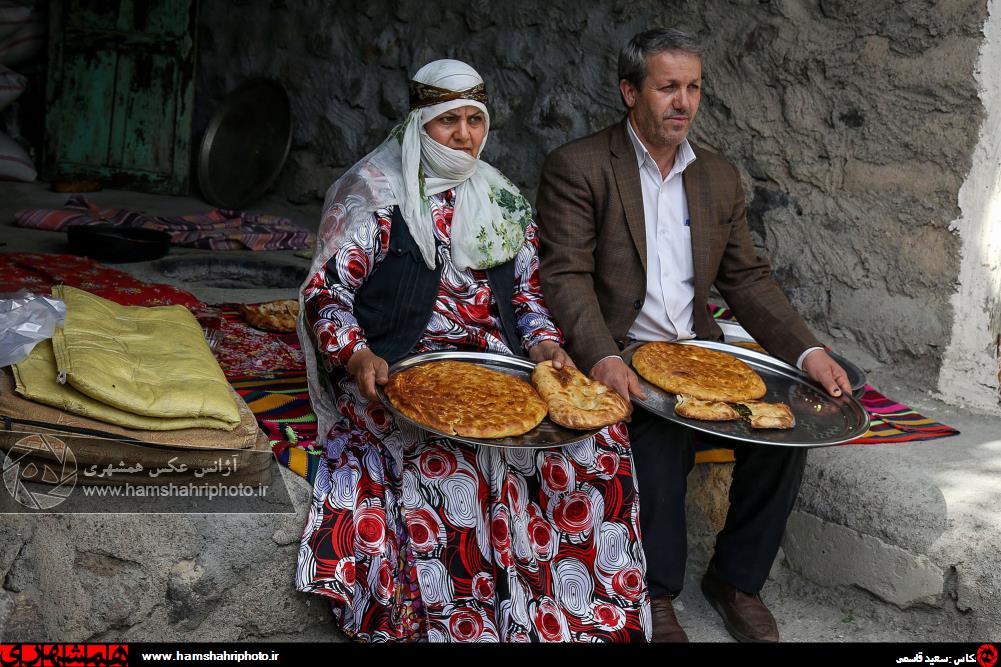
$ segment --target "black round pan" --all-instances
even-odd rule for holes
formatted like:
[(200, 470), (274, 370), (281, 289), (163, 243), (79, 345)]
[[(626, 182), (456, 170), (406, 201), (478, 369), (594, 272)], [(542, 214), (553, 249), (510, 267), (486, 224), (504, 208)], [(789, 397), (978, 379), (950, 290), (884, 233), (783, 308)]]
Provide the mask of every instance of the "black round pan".
[(169, 249), (170, 235), (165, 231), (137, 228), (125, 228), (107, 224), (70, 227), (67, 231), (70, 252), (105, 262), (118, 263), (146, 261), (157, 259), (165, 255)]

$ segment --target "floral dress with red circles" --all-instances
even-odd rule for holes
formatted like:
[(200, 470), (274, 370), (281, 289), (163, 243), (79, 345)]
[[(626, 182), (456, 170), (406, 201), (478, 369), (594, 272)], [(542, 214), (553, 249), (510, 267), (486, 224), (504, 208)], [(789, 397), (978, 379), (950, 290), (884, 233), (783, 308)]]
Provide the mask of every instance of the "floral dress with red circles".
[[(351, 311), (355, 292), (382, 261), (389, 246), (391, 208), (377, 211), (368, 227), (357, 231), (305, 288), (305, 310), (324, 364), (331, 373), (334, 398), (341, 418), (326, 438), (324, 462), (316, 477), (312, 504), (300, 546), (296, 579), (297, 589), (327, 596), (342, 631), (361, 641), (491, 642), (570, 641), (590, 642), (641, 641), (649, 638), (651, 623), (638, 521), (638, 501), (626, 428), (619, 423), (582, 442), (562, 449), (528, 450), (460, 445), (395, 420), (383, 404), (362, 398), (355, 381), (343, 370), (352, 353), (367, 346), (364, 333)], [(450, 260), (449, 243), (454, 191), (431, 197), (438, 257), (444, 268), (434, 309), (424, 334), (412, 352), (458, 349), (512, 354), (503, 340), (498, 311), (484, 270), (459, 271)], [(516, 260), (513, 311), (526, 349), (543, 340), (563, 341), (544, 303), (539, 285), (536, 228), (531, 224)]]

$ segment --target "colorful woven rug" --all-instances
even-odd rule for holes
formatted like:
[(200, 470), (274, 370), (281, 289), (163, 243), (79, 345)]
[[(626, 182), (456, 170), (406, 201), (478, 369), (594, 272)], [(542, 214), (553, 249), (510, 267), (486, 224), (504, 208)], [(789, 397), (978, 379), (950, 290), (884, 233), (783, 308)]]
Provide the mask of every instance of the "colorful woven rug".
[(860, 402), (870, 415), (871, 421), (869, 430), (865, 435), (849, 444), (859, 444), (898, 443), (928, 440), (960, 434), (958, 430), (930, 419), (902, 404), (894, 402), (867, 384)]
[(229, 377), (230, 382), (255, 415), (262, 430), (267, 434), (274, 453), (279, 462), (313, 483), (322, 450), (316, 444), (317, 421), (309, 400), (305, 374), (300, 371), (279, 374), (271, 378), (249, 377)]
[(70, 197), (62, 209), (45, 209), (23, 210), (15, 212), (15, 225), (42, 230), (62, 231), (75, 226), (99, 224), (110, 224), (121, 227), (153, 229), (169, 232), (172, 245), (215, 250), (300, 250), (312, 247), (315, 239), (309, 231), (282, 217), (224, 209), (215, 209), (207, 213), (178, 216), (153, 216), (145, 213), (118, 208), (100, 209), (83, 195), (75, 194)]
[(268, 437), (274, 454), (280, 463), (311, 482), (315, 477), (320, 451), (316, 444), (316, 417), (310, 403), (301, 346), (295, 333), (272, 333), (253, 328), (244, 322), (237, 304), (222, 304), (213, 308), (221, 314), (220, 339), (214, 352), (229, 381), (254, 413), (261, 428)]
[(238, 311), (224, 309), (222, 313), (221, 329), (214, 353), (227, 377), (270, 377), (276, 374), (290, 371), (297, 372), (301, 375), (305, 373), (305, 362), (296, 334), (276, 334), (262, 331), (240, 321)]
[(727, 320), (736, 322), (736, 318), (729, 309), (712, 304), (708, 304), (707, 309), (710, 315), (715, 319)]

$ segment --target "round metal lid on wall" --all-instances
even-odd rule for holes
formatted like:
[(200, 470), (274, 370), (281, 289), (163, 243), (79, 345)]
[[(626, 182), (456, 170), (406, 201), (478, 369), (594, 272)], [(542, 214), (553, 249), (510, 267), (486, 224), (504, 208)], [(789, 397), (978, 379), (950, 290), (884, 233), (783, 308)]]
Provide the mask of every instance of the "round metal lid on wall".
[(242, 208), (263, 196), (279, 177), (290, 150), (292, 135), (291, 113), (288, 95), (280, 83), (268, 79), (254, 79), (243, 84), (228, 95), (209, 123), (202, 140), (198, 160), (198, 181), (202, 195), (211, 204), (225, 208)]

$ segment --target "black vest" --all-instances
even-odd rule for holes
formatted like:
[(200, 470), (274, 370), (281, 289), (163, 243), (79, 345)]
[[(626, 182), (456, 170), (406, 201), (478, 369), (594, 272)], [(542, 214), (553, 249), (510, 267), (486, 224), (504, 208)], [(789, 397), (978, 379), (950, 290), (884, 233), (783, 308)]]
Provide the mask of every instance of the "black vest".
[[(442, 267), (439, 263), (434, 270), (428, 268), (402, 217), (399, 207), (394, 207), (388, 252), (366, 281), (356, 292), (353, 311), (357, 320), (365, 332), (368, 343), (373, 352), (392, 364), (408, 355), (423, 335), (433, 310), (440, 283)], [(517, 330), (512, 304), (515, 261), (514, 259), (487, 270), (488, 281), (498, 308), (504, 341), (516, 356), (524, 356), (523, 344)]]

